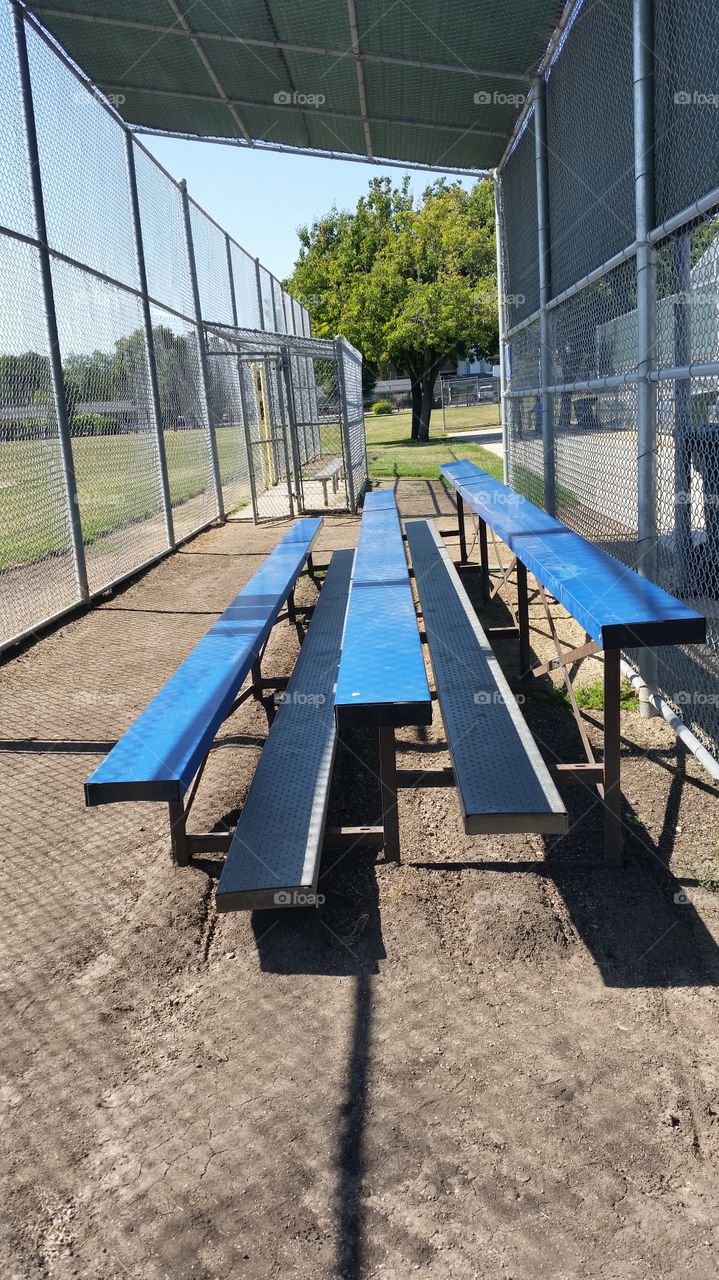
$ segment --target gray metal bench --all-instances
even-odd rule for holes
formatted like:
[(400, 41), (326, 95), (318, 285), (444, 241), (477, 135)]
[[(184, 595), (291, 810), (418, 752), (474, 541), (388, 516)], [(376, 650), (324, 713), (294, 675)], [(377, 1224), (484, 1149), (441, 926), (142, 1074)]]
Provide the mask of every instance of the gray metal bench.
[(328, 799), (337, 738), (334, 707), (334, 695), (354, 552), (335, 551), (300, 653), (258, 763), (229, 851), (216, 893), (218, 911), (231, 911), (312, 904), (318, 877)]
[(528, 832), (563, 834), (568, 830), (567, 812), (527, 726), (436, 527), (429, 520), (407, 521), (406, 530), (438, 697), (466, 831), (470, 834)]
[(324, 505), (326, 506), (328, 502), (327, 486), (331, 480), (333, 493), (337, 493), (339, 478), (344, 470), (344, 461), (340, 458), (335, 458), (326, 464), (313, 478), (323, 484)]

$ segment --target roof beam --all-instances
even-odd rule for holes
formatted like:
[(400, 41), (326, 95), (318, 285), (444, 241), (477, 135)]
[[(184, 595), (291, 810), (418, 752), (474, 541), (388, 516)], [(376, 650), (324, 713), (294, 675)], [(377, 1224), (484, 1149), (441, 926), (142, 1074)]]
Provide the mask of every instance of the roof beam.
[[(340, 61), (352, 56), (351, 51), (277, 40), (265, 40), (228, 33), (210, 32), (120, 18), (73, 12), (42, 4), (31, 4), (30, 8), (38, 17), (55, 18), (82, 23), (138, 30), (158, 36), (171, 36), (246, 46), (252, 48), (264, 48), (276, 51), (324, 56)], [(510, 72), (474, 67), (464, 64), (445, 63), (367, 52), (360, 54), (364, 62), (422, 70), (457, 74), (479, 79), (502, 81), (528, 86), (531, 81), (530, 73)]]
[[(447, 124), (441, 124), (405, 118), (389, 118), (367, 114), (367, 123), (372, 124), (404, 126), (434, 132), (500, 139), (504, 141), (507, 136), (507, 130), (491, 130)], [(120, 83), (116, 84), (103, 84), (96, 86), (105, 94), (134, 93), (159, 97), (166, 97), (183, 101), (195, 101), (217, 105), (218, 99), (209, 94), (185, 93), (176, 90)], [(304, 105), (270, 103), (252, 100), (226, 99), (229, 105), (252, 109), (271, 110), (283, 113), (298, 113), (305, 116), (307, 109)], [(357, 123), (363, 119), (355, 114), (317, 108), (313, 111), (317, 118), (327, 117)]]
[(373, 161), (373, 150), (371, 133), (368, 115), (363, 65), (359, 41), (355, 5), (353, 0), (347, 0), (347, 8), (352, 44), (352, 50), (355, 61), (360, 111), (364, 131), (365, 145), (368, 160)]
[(198, 55), (207, 74), (215, 87), (220, 98), (228, 110), (235, 126), (241, 132), (249, 146), (253, 146), (252, 136), (236, 109), (234, 103), (229, 99), (200, 42), (198, 35), (192, 28), (175, 0), (166, 0), (175, 16), (180, 27), (189, 38)]

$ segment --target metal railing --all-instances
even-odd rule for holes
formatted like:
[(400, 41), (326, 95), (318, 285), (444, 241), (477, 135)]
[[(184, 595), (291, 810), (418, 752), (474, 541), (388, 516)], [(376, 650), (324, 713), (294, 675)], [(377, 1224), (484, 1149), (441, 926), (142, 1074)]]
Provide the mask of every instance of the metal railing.
[(11, 0), (0, 0), (0, 355), (0, 650), (165, 555), (184, 539), (251, 499), (243, 416), (207, 359), (208, 326), (231, 325), (294, 337), (310, 335), (309, 315), (271, 273), (228, 235), (163, 168), (26, 10)]
[(719, 11), (710, 0), (581, 0), (567, 6), (496, 178), (506, 470), (512, 485), (628, 565), (688, 601), (708, 617), (708, 644), (626, 654), (644, 680), (644, 704), (656, 707), (656, 694), (682, 717), (705, 748), (719, 756), (719, 212), (716, 68), (719, 63)]

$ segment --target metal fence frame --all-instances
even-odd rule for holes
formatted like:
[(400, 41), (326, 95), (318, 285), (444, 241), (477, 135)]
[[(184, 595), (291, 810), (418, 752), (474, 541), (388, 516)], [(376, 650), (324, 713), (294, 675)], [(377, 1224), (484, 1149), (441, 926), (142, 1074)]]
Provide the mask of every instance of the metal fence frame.
[[(683, 585), (679, 559), (681, 538), (692, 540), (686, 493), (692, 482), (685, 449), (657, 400), (664, 389), (677, 421), (681, 396), (688, 402), (700, 379), (719, 379), (719, 347), (710, 359), (692, 359), (691, 341), (682, 338), (682, 278), (691, 289), (686, 240), (702, 219), (719, 215), (719, 187), (691, 193), (697, 198), (659, 223), (656, 208), (667, 205), (666, 176), (654, 169), (661, 140), (655, 121), (655, 68), (655, 49), (660, 19), (666, 28), (670, 0), (626, 0), (626, 18), (632, 29), (630, 78), (618, 90), (631, 98), (631, 113), (622, 126), (633, 139), (633, 238), (616, 253), (553, 295), (553, 276), (566, 274), (566, 264), (553, 259), (548, 174), (557, 181), (564, 160), (548, 147), (548, 85), (560, 59), (564, 69), (580, 47), (577, 31), (593, 0), (570, 0), (550, 43), (507, 148), (495, 173), (495, 185), (505, 479), (571, 525), (572, 515), (557, 511), (559, 471), (556, 412), (576, 395), (623, 397), (634, 448), (634, 475), (616, 478), (617, 486), (635, 485), (636, 530), (634, 547), (611, 551), (641, 574), (677, 592)], [(714, 777), (719, 779), (719, 684), (718, 569), (709, 567), (698, 607), (710, 617), (708, 644), (694, 651), (698, 669), (708, 670), (678, 693), (676, 679), (691, 672), (691, 664), (653, 650), (626, 656), (638, 671), (643, 714), (660, 712), (678, 728), (682, 714), (692, 729), (688, 736)], [(594, 286), (611, 288), (624, 272), (631, 272), (631, 309), (624, 317), (632, 329), (633, 352), (625, 368), (571, 377), (556, 358), (556, 326), (572, 305), (582, 307)], [(666, 509), (671, 507), (671, 495), (658, 495), (659, 423), (674, 452), (674, 543), (666, 534)], [(662, 304), (673, 309), (674, 367), (664, 367), (656, 327)], [(674, 250), (676, 260), (685, 252), (684, 277), (672, 275), (673, 296), (662, 294), (658, 279), (658, 254)], [(527, 298), (517, 295), (517, 285), (530, 278), (522, 237), (536, 236), (536, 284)], [(575, 183), (574, 199), (592, 200), (590, 155), (583, 173), (562, 174), (564, 182)], [(699, 23), (700, 0), (687, 0), (680, 20)], [(532, 133), (534, 144), (534, 176), (530, 183), (526, 158)], [(528, 414), (535, 423), (531, 441), (525, 429)], [(659, 517), (665, 501), (664, 535)], [(583, 466), (576, 440), (577, 470)], [(575, 119), (574, 130), (582, 130), (585, 122)], [(688, 40), (691, 59), (699, 55)], [(519, 148), (524, 150), (518, 177)], [(698, 166), (701, 182), (707, 167)], [(709, 696), (713, 679), (717, 696)]]
[[(34, 256), (41, 289), (51, 400), (47, 411), (59, 450), (73, 584), (64, 581), (64, 598), (54, 609), (34, 611), (25, 594), (21, 616), (33, 618), (29, 625), (14, 625), (12, 609), (5, 609), (6, 623), (0, 634), (0, 651), (36, 633), (41, 628), (166, 555), (182, 541), (225, 516), (226, 488), (222, 480), (216, 428), (209, 406), (205, 327), (214, 323), (248, 324), (266, 332), (306, 336), (310, 334), (309, 312), (281, 288), (281, 283), (193, 201), (184, 182), (178, 182), (158, 163), (109, 102), (58, 47), (34, 16), (15, 0), (0, 0), (9, 56), (4, 72), (18, 85), (30, 207), (27, 212), (32, 229), (0, 225), (0, 248), (14, 242)], [(139, 558), (128, 552), (122, 572), (112, 573), (108, 581), (89, 581), (87, 558), (89, 543), (82, 524), (82, 496), (78, 494), (75, 453), (63, 367), (63, 348), (58, 317), (62, 317), (52, 274), (61, 263), (140, 306), (144, 351), (149, 423), (157, 471), (158, 507), (164, 533), (159, 541), (153, 532), (151, 555)], [(116, 277), (65, 251), (54, 239), (46, 218), (45, 172), (38, 139), (42, 126), (36, 110), (36, 88), (28, 47), (29, 38), (36, 54), (40, 42), (64, 79), (65, 91), (87, 95), (112, 123), (124, 145), (126, 193), (134, 255), (135, 281)], [(194, 328), (199, 369), (200, 429), (204, 436), (211, 464), (211, 493), (195, 526), (177, 534), (163, 427), (152, 309)], [(168, 193), (174, 191), (181, 202), (192, 297), (190, 307), (177, 304), (177, 298), (158, 295), (148, 282), (148, 265), (137, 166), (141, 162)], [(210, 279), (198, 268), (193, 221), (217, 242), (217, 253), (212, 255)], [(227, 315), (203, 315), (202, 291), (211, 287), (227, 297)], [(238, 301), (237, 268), (251, 264), (256, 296)], [(59, 117), (64, 103), (56, 102), (54, 108)], [(256, 304), (259, 315), (249, 313)]]

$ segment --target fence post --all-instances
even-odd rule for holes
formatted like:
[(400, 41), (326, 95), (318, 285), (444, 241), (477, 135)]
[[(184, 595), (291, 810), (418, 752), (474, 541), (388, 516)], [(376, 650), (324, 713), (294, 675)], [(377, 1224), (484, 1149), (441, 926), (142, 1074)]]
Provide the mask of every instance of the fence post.
[(356, 509), (356, 500), (350, 438), (349, 433), (349, 417), (346, 386), (344, 371), (344, 358), (343, 337), (336, 337), (334, 343), (340, 401), (340, 415), (343, 445), (345, 460), (345, 471), (349, 508), (350, 512), (354, 513)]
[(275, 333), (279, 332), (278, 323), (278, 315), (275, 292), (275, 285), (276, 281), (274, 276), (270, 273), (271, 288), (272, 308), (273, 312), (274, 330)]
[[(638, 356), (637, 361), (638, 573), (655, 582), (657, 573), (657, 446), (656, 389), (650, 378), (655, 358), (656, 338), (656, 251), (648, 239), (655, 220), (654, 159), (654, 43), (653, 0), (633, 0), (633, 91), (636, 238), (638, 245), (636, 267)], [(641, 649), (640, 674), (649, 691), (655, 691), (657, 683), (657, 656), (655, 650)], [(640, 691), (640, 712), (645, 718), (655, 714), (644, 689), (644, 696)]]
[(218, 517), (225, 520), (224, 501), (222, 489), (216, 436), (210, 410), (209, 376), (195, 255), (192, 231), (189, 197), (185, 179), (180, 182), (191, 285), (192, 289), (200, 368), (202, 397), (208, 426), (211, 462)]
[(169, 485), (168, 468), (164, 438), (154, 342), (140, 213), (133, 138), (130, 130), (125, 130), (126, 159), (134, 239), (142, 308), (152, 419), (160, 473), (162, 505), (168, 546), (171, 550), (175, 547), (174, 525)]
[(534, 107), (538, 250), (540, 331), (540, 377), (543, 453), (544, 507), (553, 516), (556, 512), (554, 437), (552, 395), (546, 390), (553, 382), (551, 315), (547, 308), (551, 295), (551, 283), (548, 164), (546, 121), (546, 87), (543, 75), (538, 75), (533, 79)]
[[(254, 524), (258, 523), (258, 514), (254, 470), (254, 461), (251, 448), (243, 362), (238, 354), (237, 367), (243, 428), (243, 434), (245, 446), (248, 479)], [(235, 329), (239, 328), (236, 292), (232, 259), (231, 240), (229, 234), (225, 233), (226, 250), (233, 326)]]
[(14, 2), (12, 6), (14, 34), (23, 116), (36, 239), (39, 243), (38, 253), (48, 347), (51, 383), (58, 433), (65, 493), (67, 501), (74, 569), (79, 600), (88, 601), (89, 593), (85, 554), (65, 390), (47, 233), (32, 89), (23, 12)]
[(231, 249), (231, 240), (229, 233), (225, 232), (226, 255), (231, 305), (233, 327), (238, 329), (238, 315), (232, 258)]
[[(495, 169), (493, 182), (494, 194), (496, 253), (498, 298), (499, 353), (500, 375), (500, 418), (503, 448), (503, 477), (505, 485), (510, 483), (509, 437), (506, 404), (505, 335), (506, 322), (505, 310), (506, 286), (504, 268), (504, 224), (500, 173)], [(443, 424), (445, 415), (443, 394), (442, 398)]]
[[(691, 465), (689, 432), (691, 425), (691, 379), (678, 379), (674, 384), (674, 471), (675, 553), (678, 582), (686, 585), (691, 569)], [(672, 245), (672, 292), (674, 299), (674, 364), (679, 369), (691, 364), (691, 240), (690, 233), (685, 230), (677, 235)]]
[(255, 257), (255, 271), (256, 285), (259, 313), (259, 328), (264, 331), (266, 327), (265, 323), (263, 299), (261, 286), (260, 263), (259, 258)]

